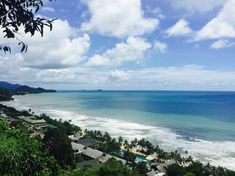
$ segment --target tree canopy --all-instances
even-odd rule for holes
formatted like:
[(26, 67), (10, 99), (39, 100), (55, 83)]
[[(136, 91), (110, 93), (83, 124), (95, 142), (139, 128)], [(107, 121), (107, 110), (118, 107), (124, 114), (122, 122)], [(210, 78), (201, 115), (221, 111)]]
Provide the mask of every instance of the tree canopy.
[(48, 129), (45, 133), (44, 139), (43, 140), (45, 144), (45, 149), (49, 155), (53, 156), (57, 161), (61, 167), (65, 168), (69, 166), (73, 166), (74, 164), (73, 152), (70, 139), (67, 136), (63, 131), (57, 128), (48, 128)]
[(43, 152), (42, 143), (35, 138), (30, 137), (30, 135), (26, 129), (20, 128), (10, 128), (9, 124), (1, 120), (0, 121), (0, 175), (5, 176), (13, 175), (17, 176), (18, 175), (24, 176), (33, 175), (31, 176), (38, 175), (42, 175), (44, 171), (48, 171), (49, 173), (53, 173), (57, 170), (55, 158), (48, 156)]
[[(18, 45), (21, 45), (21, 52), (26, 52), (27, 50), (27, 45), (17, 37), (21, 35), (29, 33), (32, 37), (36, 32), (38, 32), (43, 36), (45, 26), (50, 28), (51, 31), (52, 29), (52, 24), (53, 20), (49, 19), (42, 18), (37, 16), (36, 15), (38, 11), (43, 5), (43, 1), (41, 0), (1, 0), (0, 3), (0, 27), (3, 32), (4, 38), (9, 39), (13, 38), (17, 40), (18, 41)], [(5, 52), (9, 52), (11, 51), (11, 47), (6, 43), (0, 43), (0, 50)], [(48, 0), (51, 1), (53, 0)]]

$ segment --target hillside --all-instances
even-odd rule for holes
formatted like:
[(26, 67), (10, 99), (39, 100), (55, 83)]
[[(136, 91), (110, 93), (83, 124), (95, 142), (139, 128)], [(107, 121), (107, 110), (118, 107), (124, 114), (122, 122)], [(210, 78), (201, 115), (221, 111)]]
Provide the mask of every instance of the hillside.
[(13, 84), (8, 82), (0, 81), (0, 101), (6, 101), (11, 99), (12, 95), (22, 95), (27, 94), (44, 93), (50, 93), (57, 92), (54, 90), (50, 90), (39, 87), (38, 88), (34, 88), (29, 86), (17, 84)]

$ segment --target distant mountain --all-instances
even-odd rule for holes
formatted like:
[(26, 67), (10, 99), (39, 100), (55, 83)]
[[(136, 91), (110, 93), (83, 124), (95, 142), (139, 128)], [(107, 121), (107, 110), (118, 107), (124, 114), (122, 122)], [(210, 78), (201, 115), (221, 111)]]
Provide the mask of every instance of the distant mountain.
[(9, 90), (14, 90), (20, 87), (22, 86), (18, 84), (12, 84), (7, 82), (1, 81), (0, 82), (0, 88), (3, 88)]
[(43, 93), (51, 93), (56, 92), (55, 90), (51, 90), (40, 88), (42, 87), (37, 88), (33, 88), (28, 86), (21, 86), (17, 88), (14, 90), (18, 93), (28, 94)]
[(30, 94), (41, 93), (45, 93), (56, 92), (55, 90), (51, 90), (40, 88), (42, 87), (35, 88), (24, 85), (17, 84), (13, 84), (8, 82), (0, 81), (0, 89), (6, 90), (11, 92), (13, 94)]

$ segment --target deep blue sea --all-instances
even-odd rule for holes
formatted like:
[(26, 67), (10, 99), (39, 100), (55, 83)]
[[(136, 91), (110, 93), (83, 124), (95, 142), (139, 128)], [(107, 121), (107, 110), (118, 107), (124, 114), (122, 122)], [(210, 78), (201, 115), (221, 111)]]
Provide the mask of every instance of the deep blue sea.
[(202, 161), (217, 165), (225, 166), (231, 169), (235, 170), (235, 92), (203, 92), (181, 91), (61, 91), (61, 92), (46, 94), (35, 94), (23, 96), (16, 96), (15, 100), (6, 104), (22, 109), (32, 109), (37, 113), (46, 113), (57, 119), (70, 120), (74, 123), (84, 128), (106, 131), (116, 137), (121, 135), (129, 139), (144, 137), (159, 145), (166, 150), (177, 150), (181, 151), (185, 150), (189, 151), (189, 154)]

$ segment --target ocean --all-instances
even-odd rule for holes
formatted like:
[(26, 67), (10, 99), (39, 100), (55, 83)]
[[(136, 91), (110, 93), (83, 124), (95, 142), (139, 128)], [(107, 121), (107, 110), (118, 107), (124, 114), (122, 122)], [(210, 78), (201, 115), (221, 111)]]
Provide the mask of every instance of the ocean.
[(182, 91), (61, 91), (56, 93), (34, 94), (22, 96), (15, 96), (15, 101), (7, 102), (5, 104), (21, 109), (27, 109), (31, 108), (36, 114), (45, 113), (56, 119), (70, 120), (75, 124), (88, 129), (106, 131), (115, 137), (122, 136), (130, 140), (136, 138), (145, 138), (158, 145), (168, 151), (178, 150), (180, 152), (187, 150), (194, 158), (206, 163), (207, 161), (216, 166), (220, 165), (235, 170), (235, 92), (204, 92)]

